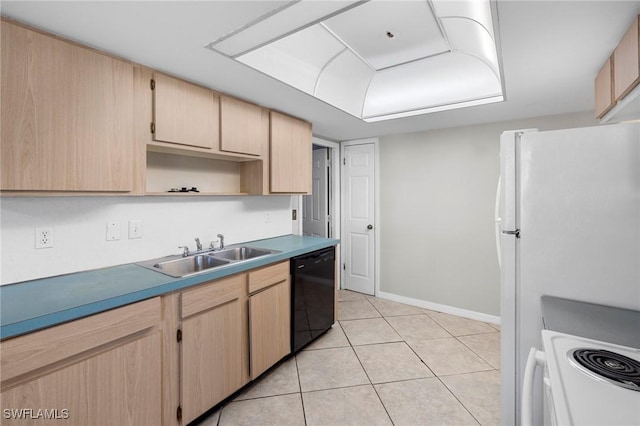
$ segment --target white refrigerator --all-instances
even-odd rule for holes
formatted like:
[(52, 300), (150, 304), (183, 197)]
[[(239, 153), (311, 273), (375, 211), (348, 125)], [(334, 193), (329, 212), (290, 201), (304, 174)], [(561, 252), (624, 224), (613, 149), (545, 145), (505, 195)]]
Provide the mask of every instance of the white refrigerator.
[[(508, 131), (501, 136), (501, 183), (499, 193), (497, 232), (501, 265), (501, 285), (502, 425), (520, 424), (520, 403), (524, 369), (530, 347), (541, 349), (541, 331), (543, 327), (539, 297), (547, 295), (631, 309), (640, 310), (640, 122), (575, 129), (539, 132), (534, 130)], [(534, 402), (534, 424), (543, 424), (542, 395), (536, 395)]]

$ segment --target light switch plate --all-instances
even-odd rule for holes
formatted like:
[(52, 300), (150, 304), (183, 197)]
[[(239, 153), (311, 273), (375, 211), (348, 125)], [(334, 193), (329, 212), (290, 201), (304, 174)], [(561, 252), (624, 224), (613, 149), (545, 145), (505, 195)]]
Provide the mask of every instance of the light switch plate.
[(143, 235), (142, 220), (129, 220), (128, 238), (131, 239), (135, 239), (142, 238)]
[(120, 226), (120, 222), (112, 221), (108, 221), (106, 224), (106, 239), (107, 241), (111, 241), (120, 240), (121, 236)]

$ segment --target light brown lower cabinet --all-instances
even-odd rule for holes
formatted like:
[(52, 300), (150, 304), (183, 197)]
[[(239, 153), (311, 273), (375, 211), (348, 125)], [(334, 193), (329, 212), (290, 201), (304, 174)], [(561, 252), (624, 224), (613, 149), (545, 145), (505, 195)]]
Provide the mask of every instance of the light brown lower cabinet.
[(248, 382), (248, 361), (246, 335), (246, 274), (240, 274), (208, 283), (182, 293), (182, 368), (181, 372), (182, 400), (182, 424), (187, 424), (239, 389)]
[(234, 393), (290, 353), (290, 287), (289, 260), (202, 284), (192, 288), (139, 302), (1, 342), (0, 359), (1, 424), (12, 425), (51, 424), (52, 418), (67, 425), (173, 425), (186, 425)]
[(290, 312), (291, 306), (290, 291), (289, 260), (272, 266), (268, 266), (249, 273), (249, 291), (256, 289), (249, 297), (249, 326), (251, 379), (255, 379), (270, 367), (289, 354), (291, 350), (290, 327)]
[(69, 425), (161, 425), (162, 386), (161, 363), (160, 300), (154, 298), (26, 335), (3, 341), (0, 357), (2, 361), (1, 384), (2, 425), (52, 424), (52, 421)]

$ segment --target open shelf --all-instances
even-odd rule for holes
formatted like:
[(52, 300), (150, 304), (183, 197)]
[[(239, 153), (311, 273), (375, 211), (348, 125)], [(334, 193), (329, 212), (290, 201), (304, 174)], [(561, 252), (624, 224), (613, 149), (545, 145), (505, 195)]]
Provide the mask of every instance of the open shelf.
[(258, 156), (238, 153), (226, 152), (222, 152), (215, 150), (185, 145), (155, 141), (147, 142), (147, 152), (153, 152), (162, 153), (175, 155), (214, 159), (231, 162), (239, 162), (254, 161), (261, 158)]
[[(262, 160), (257, 159), (237, 161), (225, 159), (212, 158), (179, 154), (175, 151), (169, 152), (157, 152), (153, 150), (147, 150), (146, 167), (146, 195), (159, 196), (193, 196), (216, 195), (257, 195), (262, 194)], [(173, 188), (181, 188), (184, 187), (190, 188), (196, 187), (200, 192), (168, 192)]]
[(243, 196), (250, 195), (249, 193), (243, 192), (234, 193), (230, 192), (186, 192), (148, 192), (144, 195), (151, 196)]

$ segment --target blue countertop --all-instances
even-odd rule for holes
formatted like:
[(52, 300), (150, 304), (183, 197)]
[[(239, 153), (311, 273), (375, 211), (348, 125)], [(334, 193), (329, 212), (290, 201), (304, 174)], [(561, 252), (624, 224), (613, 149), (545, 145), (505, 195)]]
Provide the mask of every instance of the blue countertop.
[(161, 273), (147, 269), (134, 263), (0, 286), (0, 339), (9, 338), (143, 300), (244, 271), (338, 244), (340, 240), (314, 237), (289, 235), (243, 243), (255, 247), (281, 251), (270, 255), (213, 269), (212, 271), (185, 278), (174, 278)]

